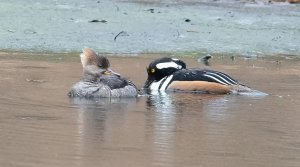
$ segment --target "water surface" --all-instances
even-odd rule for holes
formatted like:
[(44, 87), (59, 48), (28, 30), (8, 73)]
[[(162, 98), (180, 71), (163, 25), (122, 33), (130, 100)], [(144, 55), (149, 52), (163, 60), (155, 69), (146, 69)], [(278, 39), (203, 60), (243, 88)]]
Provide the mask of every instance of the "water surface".
[[(69, 59), (65, 60), (66, 55), (43, 55), (41, 60), (35, 60), (40, 54), (10, 53), (1, 53), (0, 58), (0, 106), (0, 166), (50, 166), (162, 166), (226, 166), (230, 167), (234, 166), (253, 167), (261, 166), (280, 167), (300, 167), (300, 100), (300, 61), (293, 57), (278, 57), (253, 59), (237, 58), (233, 60), (226, 57), (214, 57), (209, 68), (225, 72), (242, 82), (256, 89), (271, 94), (267, 96), (207, 95), (199, 94), (177, 93), (168, 94), (164, 93), (132, 99), (106, 99), (90, 100), (68, 99), (67, 93), (72, 84), (79, 80), (82, 72), (78, 54), (71, 54)], [(114, 70), (131, 79), (138, 87), (142, 86), (146, 78), (145, 66), (153, 59), (162, 55), (141, 55), (137, 57), (109, 57)], [(193, 58), (184, 58), (189, 67), (205, 67)]]

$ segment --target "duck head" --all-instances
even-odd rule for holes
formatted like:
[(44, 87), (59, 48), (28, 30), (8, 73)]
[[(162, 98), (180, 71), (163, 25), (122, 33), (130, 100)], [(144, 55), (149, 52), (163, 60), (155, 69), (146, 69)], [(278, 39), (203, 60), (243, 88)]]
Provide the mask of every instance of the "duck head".
[(111, 75), (111, 74), (120, 76), (120, 75), (109, 68), (110, 67), (110, 63), (107, 57), (99, 55), (94, 51), (90, 48), (84, 48), (82, 53), (80, 55), (82, 65), (83, 69), (84, 76), (89, 78), (91, 77), (95, 79), (101, 76), (102, 75)]
[(167, 76), (168, 76), (177, 71), (186, 68), (186, 64), (181, 60), (173, 58), (169, 58), (165, 57), (164, 58), (160, 58), (155, 60), (151, 62), (147, 68), (148, 77), (143, 88), (148, 89), (153, 82), (158, 81), (162, 79)]

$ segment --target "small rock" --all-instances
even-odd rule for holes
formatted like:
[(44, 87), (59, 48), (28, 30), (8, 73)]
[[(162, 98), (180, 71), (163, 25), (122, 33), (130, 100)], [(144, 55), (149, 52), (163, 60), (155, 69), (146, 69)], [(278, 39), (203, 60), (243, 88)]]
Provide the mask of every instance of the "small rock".
[(150, 11), (150, 13), (154, 13), (154, 9), (152, 8), (145, 11)]
[(188, 19), (185, 19), (185, 22), (190, 22), (192, 20)]
[(37, 32), (33, 30), (29, 29), (24, 30), (24, 33), (27, 34), (36, 34)]
[(95, 19), (88, 22), (93, 23), (100, 22), (103, 23), (107, 23), (107, 21), (105, 20), (99, 20)]

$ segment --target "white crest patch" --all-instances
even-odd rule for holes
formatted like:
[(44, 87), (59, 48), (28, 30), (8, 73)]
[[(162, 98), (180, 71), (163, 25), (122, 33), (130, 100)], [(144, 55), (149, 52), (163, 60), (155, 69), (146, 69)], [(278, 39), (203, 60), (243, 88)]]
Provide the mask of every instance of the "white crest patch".
[(182, 66), (177, 64), (174, 62), (165, 62), (163, 63), (159, 63), (155, 66), (159, 69), (169, 68), (172, 67), (177, 69), (181, 69), (182, 67)]
[(87, 63), (87, 59), (84, 53), (82, 53), (80, 54), (81, 62), (83, 67), (86, 67)]

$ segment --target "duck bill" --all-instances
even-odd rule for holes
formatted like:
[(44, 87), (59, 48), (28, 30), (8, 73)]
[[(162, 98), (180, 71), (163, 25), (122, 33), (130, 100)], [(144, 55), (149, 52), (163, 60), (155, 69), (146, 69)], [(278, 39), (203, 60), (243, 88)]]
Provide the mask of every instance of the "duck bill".
[(144, 85), (144, 89), (149, 89), (151, 84), (155, 81), (154, 80), (152, 77), (148, 77), (149, 78), (146, 80)]
[(107, 71), (112, 74), (119, 76), (122, 76), (120, 74), (113, 71), (112, 69), (108, 68)]

